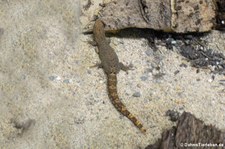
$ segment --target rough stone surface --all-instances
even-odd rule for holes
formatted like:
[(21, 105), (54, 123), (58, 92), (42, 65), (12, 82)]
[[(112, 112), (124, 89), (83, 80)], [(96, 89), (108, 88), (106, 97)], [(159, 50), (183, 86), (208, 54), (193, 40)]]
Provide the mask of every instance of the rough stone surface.
[(198, 119), (193, 115), (189, 113), (185, 112), (184, 112), (179, 119), (177, 126), (170, 129), (162, 133), (162, 138), (158, 140), (155, 144), (147, 146), (145, 149), (174, 149), (191, 148), (195, 147), (201, 149), (210, 148), (214, 148), (221, 149), (225, 148), (225, 133), (218, 129), (214, 126), (210, 125), (205, 125), (204, 122)]
[(172, 23), (171, 25), (174, 31), (177, 32), (203, 32), (211, 30), (213, 26), (215, 20), (216, 12), (215, 14), (216, 8), (216, 7), (213, 0), (174, 0), (174, 5), (172, 10), (173, 10)]
[(147, 28), (148, 24), (144, 19), (141, 14), (140, 8), (137, 0), (117, 0), (119, 1), (114, 1), (106, 4), (106, 5), (100, 12), (102, 20), (103, 20), (106, 26), (105, 27), (106, 30), (118, 30), (126, 28), (130, 28), (134, 27), (141, 28)]
[(143, 17), (144, 19), (148, 24), (147, 26), (153, 29), (157, 30), (172, 31), (171, 28), (171, 24), (172, 14), (173, 16), (171, 9), (171, 0), (135, 0), (140, 2), (138, 6), (140, 7), (141, 15), (140, 17)]
[(215, 4), (212, 0), (114, 0), (114, 1), (107, 3), (102, 9), (100, 14), (101, 18), (105, 23), (106, 27), (104, 28), (108, 31), (112, 31), (127, 28), (149, 28), (157, 30), (161, 30), (169, 32), (176, 32), (180, 33), (195, 32), (203, 32), (210, 31), (214, 25), (216, 13), (215, 14), (216, 9)]

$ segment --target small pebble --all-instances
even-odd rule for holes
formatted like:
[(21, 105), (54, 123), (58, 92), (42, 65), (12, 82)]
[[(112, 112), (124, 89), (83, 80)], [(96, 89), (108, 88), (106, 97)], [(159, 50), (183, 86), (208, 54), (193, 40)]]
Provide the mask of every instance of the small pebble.
[(55, 80), (55, 76), (51, 76), (48, 78), (52, 81), (54, 81)]
[(175, 76), (177, 74), (181, 71), (178, 70), (177, 69), (174, 73)]
[(169, 43), (173, 43), (171, 42), (175, 40), (174, 39), (170, 37), (166, 39), (166, 43), (171, 44)]
[(62, 79), (58, 76), (51, 76), (48, 78), (52, 81), (58, 81)]
[(99, 83), (102, 84), (105, 82), (102, 80), (100, 80)]
[(175, 45), (177, 43), (174, 39), (172, 42), (171, 40), (171, 44)]
[(60, 81), (61, 79), (61, 77), (57, 76), (56, 79), (56, 81)]
[(176, 121), (178, 120), (179, 116), (179, 112), (173, 110), (169, 110), (166, 112), (166, 116), (169, 116), (171, 121), (175, 122)]
[(152, 56), (153, 55), (153, 51), (149, 49), (150, 50), (146, 50), (145, 53), (147, 56)]
[(215, 80), (215, 75), (212, 75), (212, 80)]
[(91, 70), (87, 70), (88, 75), (89, 74), (92, 74)]
[(70, 79), (67, 79), (63, 80), (63, 83), (67, 83), (67, 84), (72, 82), (72, 80)]
[(140, 92), (136, 92), (131, 96), (136, 97), (140, 97), (141, 95), (141, 93)]
[(200, 69), (198, 69), (197, 68), (196, 73), (199, 73), (200, 71)]
[(21, 134), (26, 131), (33, 125), (35, 124), (35, 120), (33, 119), (28, 119), (20, 122), (16, 121), (13, 120), (12, 123), (13, 123), (15, 128), (18, 129), (22, 130), (21, 131), (20, 134)]
[(155, 75), (159, 74), (161, 72), (157, 71), (159, 70), (153, 69), (152, 74)]
[(149, 78), (146, 76), (142, 76), (140, 77), (142, 81), (145, 81)]
[(145, 69), (145, 73), (149, 73), (152, 72), (153, 69), (150, 65), (150, 68)]
[(187, 68), (187, 64), (182, 63), (181, 65), (180, 63), (180, 67), (182, 67)]
[(211, 83), (211, 82), (214, 80), (210, 79), (207, 81)]
[(159, 66), (155, 63), (151, 63), (151, 68), (155, 68)]

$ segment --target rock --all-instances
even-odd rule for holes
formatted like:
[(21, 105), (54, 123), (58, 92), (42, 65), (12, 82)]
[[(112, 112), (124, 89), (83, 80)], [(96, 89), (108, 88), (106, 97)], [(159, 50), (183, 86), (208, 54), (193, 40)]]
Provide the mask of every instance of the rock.
[(225, 139), (225, 133), (211, 125), (205, 125), (204, 122), (198, 119), (193, 115), (189, 113), (185, 112), (184, 112), (179, 119), (177, 126), (170, 129), (162, 133), (162, 138), (158, 140), (155, 144), (147, 146), (145, 149), (176, 149), (191, 148), (195, 147), (199, 149), (212, 148), (216, 148), (220, 149), (224, 148), (225, 142), (224, 137)]
[(213, 0), (206, 0), (208, 1), (202, 0), (132, 0), (128, 1), (120, 0), (116, 0), (118, 1), (113, 1), (105, 5), (105, 7), (101, 10), (100, 15), (101, 13), (101, 18), (106, 25), (105, 27), (106, 31), (119, 30), (121, 29), (134, 27), (137, 28), (149, 28), (157, 30), (162, 30), (168, 32), (176, 32), (180, 33), (195, 32), (205, 32), (211, 30), (213, 26), (213, 22), (215, 18), (216, 14), (216, 6)]
[(139, 92), (135, 92), (133, 95), (133, 97), (140, 97), (141, 95), (141, 93)]

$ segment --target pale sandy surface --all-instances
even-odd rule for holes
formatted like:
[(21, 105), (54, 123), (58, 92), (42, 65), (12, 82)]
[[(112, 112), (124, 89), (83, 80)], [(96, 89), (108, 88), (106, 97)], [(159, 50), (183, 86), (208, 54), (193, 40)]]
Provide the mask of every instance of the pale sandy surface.
[[(120, 60), (126, 64), (132, 63), (135, 68), (128, 73), (120, 72), (118, 76), (118, 88), (120, 97), (127, 106), (144, 124), (148, 130), (146, 135), (141, 134), (132, 123), (117, 112), (109, 101), (106, 90), (106, 79), (102, 69), (89, 68), (97, 63), (99, 59), (94, 47), (87, 42), (92, 39), (92, 35), (84, 35), (80, 33), (82, 28), (92, 19), (98, 4), (102, 0), (95, 0), (88, 11), (82, 10), (87, 1), (69, 0), (20, 0), (16, 1), (2, 0), (0, 4), (0, 102), (0, 148), (35, 149), (72, 149), (95, 148), (103, 149), (108, 148), (134, 149), (143, 148), (160, 137), (162, 131), (174, 125), (165, 115), (166, 110), (172, 109), (191, 112), (208, 124), (212, 124), (224, 130), (225, 126), (225, 86), (219, 84), (219, 80), (225, 79), (223, 75), (215, 75), (214, 81), (208, 70), (201, 70), (199, 74), (185, 59), (174, 51), (168, 50), (164, 47), (159, 47), (159, 51), (155, 52), (148, 46), (146, 39), (111, 37), (111, 46), (115, 48)], [(225, 54), (225, 35), (215, 30), (206, 38), (212, 48), (219, 49)], [(153, 76), (164, 72), (162, 77), (157, 79)], [(135, 92), (140, 92), (140, 97), (133, 97)], [(186, 63), (187, 67), (180, 67), (180, 63)], [(181, 71), (177, 75), (173, 74), (177, 70)], [(154, 68), (159, 65), (160, 71)]]

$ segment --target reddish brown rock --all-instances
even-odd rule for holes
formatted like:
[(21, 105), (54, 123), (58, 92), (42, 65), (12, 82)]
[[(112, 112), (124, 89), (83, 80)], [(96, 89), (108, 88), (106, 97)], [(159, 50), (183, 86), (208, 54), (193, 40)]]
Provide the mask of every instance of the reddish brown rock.
[(181, 33), (194, 32), (203, 32), (210, 31), (214, 25), (216, 13), (216, 8), (215, 4), (213, 0), (118, 0), (109, 3), (105, 5), (105, 6), (101, 11), (101, 19), (105, 22), (106, 26), (105, 30), (117, 30), (134, 27), (137, 28), (149, 28), (157, 30), (161, 30), (169, 32), (177, 32)]

